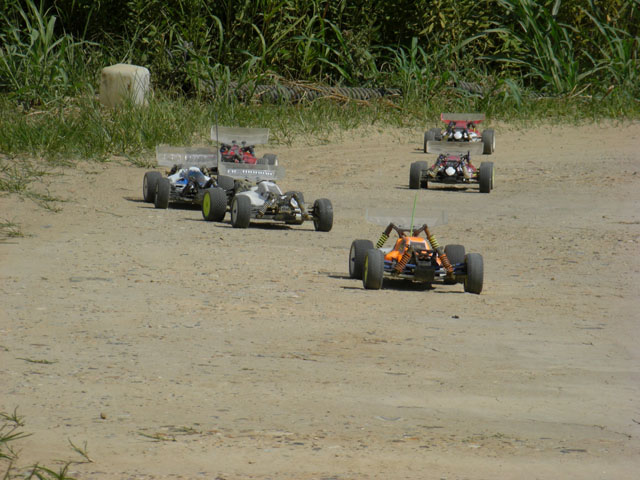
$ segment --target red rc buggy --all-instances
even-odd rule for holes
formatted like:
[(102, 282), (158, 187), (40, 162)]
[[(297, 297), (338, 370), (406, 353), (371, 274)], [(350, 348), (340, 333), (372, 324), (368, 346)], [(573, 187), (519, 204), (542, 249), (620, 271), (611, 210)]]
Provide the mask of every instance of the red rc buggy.
[(470, 152), (468, 152), (464, 154), (450, 154), (444, 153), (439, 155), (434, 163), (430, 166), (424, 161), (413, 162), (410, 167), (409, 187), (412, 189), (429, 188), (429, 183), (450, 184), (460, 184), (464, 185), (479, 184), (480, 193), (488, 193), (493, 189), (494, 183), (494, 173), (493, 162), (482, 162), (478, 168), (472, 164)]
[(468, 113), (457, 114), (455, 113), (441, 113), (441, 119), (445, 124), (445, 128), (432, 128), (424, 133), (424, 145), (423, 149), (425, 153), (458, 153), (466, 151), (471, 151), (475, 154), (490, 154), (494, 152), (495, 148), (495, 137), (493, 129), (488, 129), (481, 132), (478, 130), (477, 125), (486, 119), (484, 114)]

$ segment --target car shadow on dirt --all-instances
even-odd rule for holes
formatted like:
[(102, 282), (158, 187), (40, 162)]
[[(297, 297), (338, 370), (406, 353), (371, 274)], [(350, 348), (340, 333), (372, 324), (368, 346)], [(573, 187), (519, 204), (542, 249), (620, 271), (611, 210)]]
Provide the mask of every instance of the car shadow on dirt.
[[(442, 191), (452, 192), (471, 193), (480, 193), (478, 187), (470, 186), (454, 185), (444, 186), (440, 184), (434, 187), (426, 188), (422, 188), (415, 190), (416, 192), (423, 191), (435, 192)], [(399, 185), (394, 188), (401, 190), (411, 190), (408, 185)]]
[[(302, 225), (288, 225), (284, 223), (268, 223), (268, 221), (262, 222), (252, 220), (248, 228), (249, 230), (253, 229), (268, 230), (291, 231), (308, 232), (316, 233), (314, 228), (311, 226), (306, 228)], [(227, 228), (229, 229), (234, 228), (229, 220), (224, 222), (210, 222), (221, 228)], [(202, 219), (188, 219), (195, 221), (202, 221)]]
[[(383, 290), (412, 291), (421, 292), (430, 291), (434, 291), (438, 293), (465, 293), (462, 291), (453, 291), (448, 289), (444, 290), (439, 290), (437, 287), (447, 288), (440, 285), (435, 286), (428, 284), (413, 282), (400, 279), (393, 279), (385, 278), (382, 287)], [(352, 290), (364, 290), (361, 279), (353, 279), (347, 274), (331, 273), (326, 275), (331, 279), (346, 280), (353, 280), (353, 284), (348, 286), (342, 286), (343, 289)]]
[[(143, 198), (142, 198), (126, 196), (122, 198), (128, 202), (139, 203), (146, 203)], [(154, 205), (152, 204), (148, 204), (152, 206)]]
[[(168, 205), (168, 209), (177, 210), (200, 210), (202, 206), (193, 204), (185, 203), (171, 203)], [(123, 197), (124, 200), (134, 203), (142, 204), (141, 207), (155, 209), (154, 204), (146, 202), (142, 198), (130, 197)]]
[(332, 273), (327, 275), (330, 278), (335, 279), (348, 280), (352, 278), (347, 274)]

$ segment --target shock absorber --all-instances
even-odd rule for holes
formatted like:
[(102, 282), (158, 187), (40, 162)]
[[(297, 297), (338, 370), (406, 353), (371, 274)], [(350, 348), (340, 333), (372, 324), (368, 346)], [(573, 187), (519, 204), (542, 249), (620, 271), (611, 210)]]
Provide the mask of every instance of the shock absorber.
[(453, 268), (446, 254), (442, 248), (433, 234), (432, 235), (426, 227), (425, 232), (431, 246), (438, 254), (448, 277), (451, 277), (453, 274)]
[(393, 223), (390, 223), (385, 229), (381, 235), (377, 243), (375, 248), (381, 248), (387, 240), (388, 239), (390, 234), (394, 227)]
[(274, 203), (274, 195), (270, 192), (269, 196), (262, 206), (261, 206), (256, 215), (257, 218), (261, 218), (266, 212), (270, 206)]
[(396, 272), (399, 274), (403, 272), (406, 265), (411, 257), (412, 253), (412, 249), (411, 248), (407, 248), (403, 254), (401, 258), (397, 263), (395, 267)]
[(380, 237), (376, 244), (375, 248), (379, 249), (380, 248), (383, 246), (389, 237), (389, 235), (385, 232), (383, 232)]
[(307, 218), (308, 214), (304, 201), (301, 201), (297, 192), (294, 192), (292, 196), (296, 201), (297, 202), (302, 214), (303, 218)]

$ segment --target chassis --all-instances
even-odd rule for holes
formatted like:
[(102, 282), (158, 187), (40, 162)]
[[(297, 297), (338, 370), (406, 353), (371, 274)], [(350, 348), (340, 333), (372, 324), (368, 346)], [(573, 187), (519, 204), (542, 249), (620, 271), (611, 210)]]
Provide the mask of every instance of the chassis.
[[(480, 294), (483, 286), (483, 257), (477, 253), (466, 253), (463, 245), (447, 245), (443, 250), (426, 224), (412, 230), (400, 227), (390, 222), (375, 245), (369, 240), (353, 240), (349, 255), (349, 273), (351, 278), (362, 279), (364, 289), (378, 289), (382, 288), (384, 278), (403, 279), (428, 285), (435, 283), (453, 284), (463, 283), (465, 292)], [(383, 248), (393, 230), (399, 235), (393, 247)], [(424, 237), (419, 236), (424, 232)]]
[(481, 162), (478, 169), (471, 163), (471, 156), (468, 151), (466, 154), (440, 154), (434, 163), (430, 166), (424, 161), (413, 162), (410, 167), (409, 187), (412, 189), (429, 188), (429, 183), (450, 184), (461, 184), (465, 185), (478, 184), (480, 193), (488, 193), (494, 188), (494, 171), (493, 162)]
[(461, 114), (449, 113), (442, 113), (441, 119), (445, 124), (445, 128), (432, 128), (424, 133), (424, 140), (423, 149), (425, 153), (453, 153), (456, 145), (462, 148), (463, 151), (472, 150), (476, 153), (491, 154), (495, 151), (495, 135), (493, 129), (488, 129), (481, 132), (478, 130), (477, 125), (485, 120), (485, 115), (481, 114), (465, 113)]
[(297, 191), (290, 191), (283, 193), (275, 181), (284, 176), (284, 167), (272, 165), (239, 165), (220, 161), (217, 185), (205, 191), (202, 204), (202, 213), (205, 220), (220, 222), (224, 220), (227, 211), (230, 211), (231, 223), (234, 228), (247, 228), (253, 220), (267, 220), (283, 222), (292, 225), (299, 225), (307, 221), (313, 221), (315, 230), (326, 232), (330, 231), (333, 225), (333, 209), (330, 200), (322, 198), (316, 200), (311, 207), (306, 206), (303, 194)]

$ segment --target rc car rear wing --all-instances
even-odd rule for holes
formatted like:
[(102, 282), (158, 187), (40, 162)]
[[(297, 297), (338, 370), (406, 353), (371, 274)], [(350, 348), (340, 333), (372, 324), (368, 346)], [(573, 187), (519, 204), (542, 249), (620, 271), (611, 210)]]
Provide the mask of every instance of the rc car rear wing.
[(482, 155), (484, 146), (482, 142), (451, 141), (427, 141), (426, 153), (430, 153), (439, 154), (443, 153), (448, 154), (464, 154), (468, 152), (472, 155)]
[(268, 142), (269, 134), (269, 128), (248, 128), (215, 126), (215, 125), (211, 127), (211, 138), (215, 143), (231, 145), (234, 142), (239, 145), (254, 145), (265, 144)]
[(479, 123), (485, 120), (485, 115), (480, 113), (441, 113), (441, 121), (448, 123), (449, 122), (467, 122)]
[(417, 227), (426, 224), (430, 227), (439, 225), (443, 225), (447, 223), (447, 215), (445, 211), (438, 213), (416, 212), (412, 219), (411, 211), (401, 211), (397, 209), (393, 210), (379, 209), (366, 210), (365, 218), (368, 222), (385, 227), (391, 223), (401, 228), (408, 229)]
[(172, 167), (177, 164), (183, 168), (193, 166), (200, 167), (215, 168), (218, 163), (218, 150), (214, 147), (176, 147), (168, 145), (158, 145), (156, 148), (156, 161), (158, 166)]
[(219, 175), (229, 176), (235, 179), (245, 179), (254, 182), (259, 182), (265, 180), (275, 181), (284, 178), (285, 172), (284, 167), (273, 165), (248, 164), (224, 162), (220, 162), (218, 165), (218, 171)]

